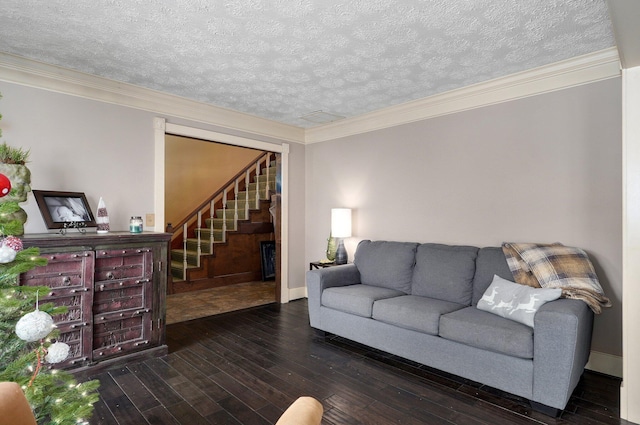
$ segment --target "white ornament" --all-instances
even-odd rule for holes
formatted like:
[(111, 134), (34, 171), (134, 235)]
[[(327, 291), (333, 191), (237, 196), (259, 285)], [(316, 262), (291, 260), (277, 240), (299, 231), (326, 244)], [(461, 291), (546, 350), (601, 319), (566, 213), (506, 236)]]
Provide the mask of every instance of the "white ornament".
[(18, 337), (23, 340), (29, 342), (37, 341), (46, 337), (53, 330), (54, 326), (53, 318), (47, 313), (39, 310), (36, 310), (27, 314), (20, 318), (16, 325), (15, 331)]
[(68, 357), (70, 349), (69, 345), (65, 343), (61, 342), (56, 342), (51, 345), (48, 349), (48, 353), (45, 357), (45, 361), (49, 363), (58, 363), (64, 360)]
[(16, 251), (10, 247), (3, 244), (0, 248), (0, 263), (7, 263), (11, 262), (15, 259), (17, 252), (18, 251)]

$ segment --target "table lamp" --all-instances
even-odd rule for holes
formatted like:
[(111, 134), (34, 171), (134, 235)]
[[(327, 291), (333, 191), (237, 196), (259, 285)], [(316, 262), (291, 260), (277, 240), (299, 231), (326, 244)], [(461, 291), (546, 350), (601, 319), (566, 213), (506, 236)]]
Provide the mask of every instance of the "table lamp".
[(343, 238), (351, 237), (351, 229), (352, 225), (351, 220), (351, 209), (345, 208), (333, 208), (331, 211), (331, 233), (334, 238), (338, 239), (338, 247), (336, 251), (335, 263), (339, 265), (342, 264), (346, 264), (348, 260), (348, 255), (343, 243)]

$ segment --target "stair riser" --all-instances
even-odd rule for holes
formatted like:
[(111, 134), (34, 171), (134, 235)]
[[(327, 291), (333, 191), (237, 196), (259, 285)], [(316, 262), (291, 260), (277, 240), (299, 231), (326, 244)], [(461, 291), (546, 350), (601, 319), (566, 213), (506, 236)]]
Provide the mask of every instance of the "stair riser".
[[(272, 170), (270, 170), (270, 172), (268, 176), (266, 175), (266, 171), (257, 176), (257, 181), (260, 182), (264, 182), (268, 180), (270, 181), (274, 181), (275, 183), (276, 177), (276, 173)], [(255, 182), (256, 178), (254, 178)]]
[[(200, 236), (201, 240), (208, 241), (210, 240), (211, 231), (208, 229), (196, 229), (196, 236), (200, 233)], [(215, 241), (222, 241), (223, 233), (224, 232), (220, 231), (214, 230), (213, 235), (214, 242)]]
[[(210, 247), (209, 239), (201, 239), (200, 243), (200, 247), (202, 254), (211, 254), (211, 245)], [(187, 250), (190, 251), (197, 252), (198, 248), (198, 240), (196, 239), (188, 239), (187, 242)]]
[[(244, 220), (246, 216), (244, 207), (238, 209), (238, 220)], [(224, 210), (220, 209), (217, 209), (215, 213), (215, 217), (219, 219), (222, 219)], [(233, 209), (227, 209), (227, 218), (231, 217), (233, 218), (234, 213), (235, 213)]]
[[(171, 253), (171, 260), (177, 262), (182, 263), (183, 261), (184, 255), (182, 250), (172, 250)], [(198, 262), (197, 257), (197, 255), (190, 253), (188, 253), (187, 258), (187, 264), (193, 266), (197, 266)]]
[[(224, 220), (221, 218), (213, 218), (213, 226), (214, 230), (218, 230), (221, 231), (223, 227)], [(235, 230), (234, 225), (234, 219), (229, 217), (230, 213), (232, 216), (233, 212), (227, 211), (227, 217), (226, 222), (228, 231)], [(206, 219), (204, 224), (207, 229), (211, 229), (211, 219)]]

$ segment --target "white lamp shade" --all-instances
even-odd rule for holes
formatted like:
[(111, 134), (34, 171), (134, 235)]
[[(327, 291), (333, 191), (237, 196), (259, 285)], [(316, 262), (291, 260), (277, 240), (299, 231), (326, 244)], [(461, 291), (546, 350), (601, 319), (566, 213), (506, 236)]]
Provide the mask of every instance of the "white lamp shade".
[(336, 238), (340, 238), (351, 237), (352, 233), (352, 224), (351, 219), (352, 213), (351, 209), (345, 208), (333, 208), (331, 211), (331, 235)]

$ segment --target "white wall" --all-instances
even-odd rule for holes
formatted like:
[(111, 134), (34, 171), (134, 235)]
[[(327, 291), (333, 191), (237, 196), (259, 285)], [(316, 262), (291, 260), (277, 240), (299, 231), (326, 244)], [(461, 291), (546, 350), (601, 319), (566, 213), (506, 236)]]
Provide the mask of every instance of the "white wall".
[(306, 218), (308, 223), (306, 241), (307, 261), (322, 259), (330, 227), (330, 210), (333, 206), (354, 208), (354, 236), (347, 245), (352, 259), (356, 242), (362, 238), (390, 240), (496, 246), (505, 241), (538, 242), (558, 242), (586, 249), (594, 262), (606, 293), (615, 305), (596, 318), (592, 350), (617, 356), (621, 355), (621, 201), (621, 115), (620, 78), (600, 82), (414, 123), (307, 146)]
[[(13, 146), (31, 149), (29, 168), (32, 173), (32, 188), (41, 190), (84, 191), (95, 215), (100, 195), (105, 199), (112, 230), (127, 230), (130, 216), (154, 213), (154, 117), (159, 115), (151, 112), (0, 81), (0, 112), (3, 116), (0, 126), (3, 130), (2, 140)], [(290, 207), (291, 227), (289, 243), (290, 250), (289, 287), (304, 287), (305, 258), (304, 253), (304, 145), (291, 144), (290, 163), (292, 171), (290, 182)], [(39, 233), (47, 230), (33, 195), (29, 195), (28, 201), (21, 205), (28, 213), (25, 233)], [(164, 115), (169, 122), (222, 132), (223, 128), (205, 125)], [(266, 142), (279, 143), (273, 139), (262, 139)], [(241, 135), (237, 131), (228, 133)]]

